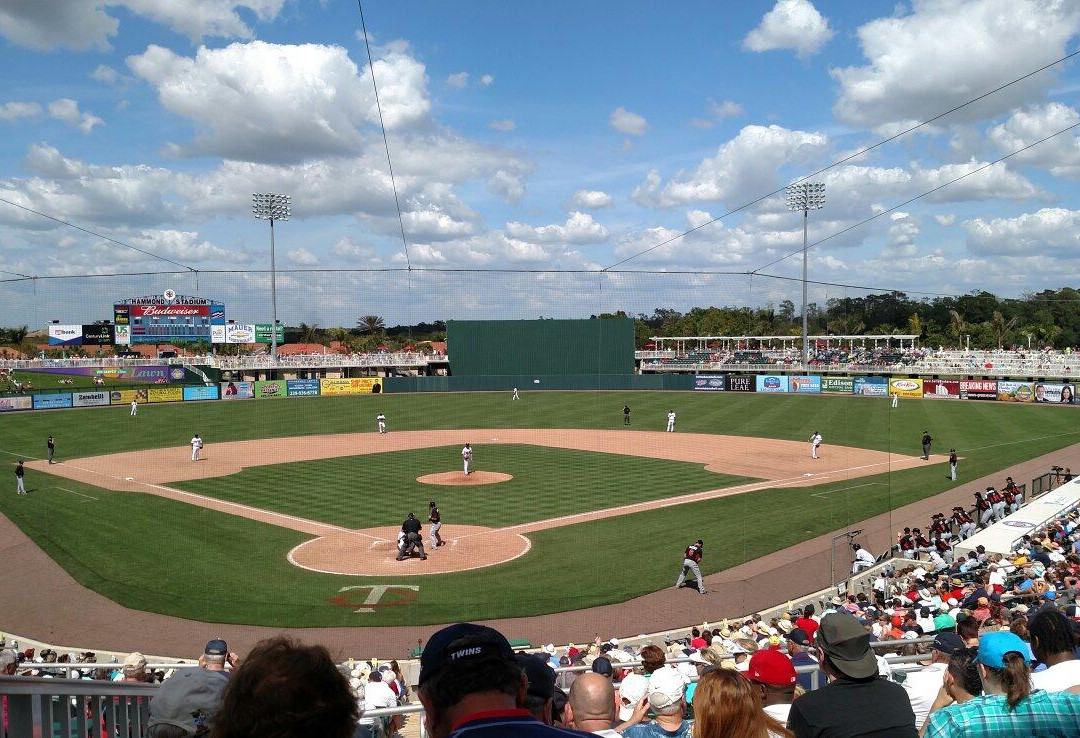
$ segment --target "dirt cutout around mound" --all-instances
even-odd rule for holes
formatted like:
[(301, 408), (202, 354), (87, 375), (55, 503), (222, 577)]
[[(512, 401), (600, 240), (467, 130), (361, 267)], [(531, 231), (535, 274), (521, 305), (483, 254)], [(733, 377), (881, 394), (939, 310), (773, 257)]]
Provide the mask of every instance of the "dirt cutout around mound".
[[(83, 458), (51, 465), (39, 460), (26, 465), (39, 471), (114, 490), (152, 494), (306, 533), (318, 537), (292, 549), (287, 559), (296, 566), (325, 573), (362, 576), (423, 575), (469, 570), (504, 563), (524, 555), (530, 549), (529, 532), (778, 487), (810, 486), (948, 461), (945, 456), (934, 455), (927, 461), (917, 457), (843, 446), (822, 446), (819, 459), (811, 459), (809, 443), (736, 436), (618, 430), (549, 429), (471, 429), (300, 436), (206, 444), (204, 461), (191, 462), (189, 447), (172, 447)], [(700, 463), (708, 470), (760, 479), (764, 481), (680, 495), (676, 489), (671, 497), (573, 514), (496, 529), (474, 526), (444, 525), (446, 546), (428, 550), (428, 560), (395, 561), (397, 527), (355, 530), (184, 491), (167, 485), (171, 482), (236, 474), (247, 467), (422, 448), (459, 445), (466, 437), (473, 440), (475, 466), (482, 466), (484, 444), (524, 444)], [(494, 475), (481, 469), (468, 476)], [(460, 481), (466, 480), (464, 473), (449, 472)]]
[(501, 483), (512, 480), (513, 475), (500, 472), (482, 471), (473, 471), (467, 475), (459, 471), (429, 474), (417, 477), (416, 481), (423, 484), (447, 486), (477, 486)]

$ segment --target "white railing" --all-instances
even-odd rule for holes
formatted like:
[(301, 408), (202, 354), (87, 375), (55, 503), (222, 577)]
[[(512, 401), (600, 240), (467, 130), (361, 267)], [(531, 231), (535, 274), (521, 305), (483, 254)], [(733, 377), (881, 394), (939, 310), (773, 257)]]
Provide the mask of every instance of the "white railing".
[(280, 356), (276, 361), (268, 355), (224, 356), (207, 355), (187, 356), (163, 359), (111, 357), (89, 358), (4, 359), (0, 360), (0, 369), (27, 370), (49, 368), (117, 368), (162, 365), (190, 365), (209, 366), (221, 369), (270, 369), (347, 367), (364, 368), (401, 366), (412, 367), (422, 367), (431, 364), (446, 364), (449, 358), (444, 354), (433, 355), (413, 352), (381, 352), (358, 354), (311, 354)]

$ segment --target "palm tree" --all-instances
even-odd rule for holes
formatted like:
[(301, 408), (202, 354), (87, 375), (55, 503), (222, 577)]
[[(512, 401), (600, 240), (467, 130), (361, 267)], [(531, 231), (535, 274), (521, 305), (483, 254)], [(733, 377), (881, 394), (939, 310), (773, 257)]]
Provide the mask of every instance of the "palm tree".
[(341, 327), (334, 327), (326, 330), (326, 337), (331, 341), (336, 341), (344, 344), (350, 336), (349, 331)]
[(29, 333), (27, 324), (20, 327), (6, 330), (6, 342), (15, 347), (20, 346), (26, 339)]
[(366, 315), (358, 318), (357, 323), (358, 328), (364, 333), (374, 335), (383, 332), (385, 329), (384, 319), (376, 315)]
[(962, 316), (955, 310), (951, 309), (949, 312), (949, 332), (955, 339), (957, 343), (957, 348), (962, 348), (961, 342), (962, 336), (967, 329), (967, 325)]
[(1000, 311), (993, 311), (991, 321), (991, 331), (994, 336), (997, 343), (997, 347), (1000, 351), (1003, 346), (1003, 339), (1015, 326), (1019, 322), (1019, 317), (1015, 316), (1006, 321)]
[(300, 339), (302, 343), (316, 343), (317, 341), (318, 323), (307, 324), (302, 322), (298, 325), (298, 330), (300, 334)]

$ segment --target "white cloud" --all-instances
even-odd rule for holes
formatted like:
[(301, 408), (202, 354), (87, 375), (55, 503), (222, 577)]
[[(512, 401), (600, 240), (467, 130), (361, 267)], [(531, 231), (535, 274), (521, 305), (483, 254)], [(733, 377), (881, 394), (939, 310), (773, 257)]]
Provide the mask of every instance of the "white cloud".
[(937, 224), (942, 227), (950, 227), (956, 223), (956, 216), (953, 214), (937, 214), (933, 216)]
[(486, 183), (489, 191), (510, 203), (517, 203), (524, 194), (525, 190), (520, 173), (500, 169), (492, 174)]
[(1009, 255), (1021, 257), (1035, 255), (1055, 255), (1074, 258), (1080, 243), (1080, 211), (1061, 208), (1043, 208), (1034, 213), (1026, 213), (1014, 218), (974, 219), (965, 221), (963, 225), (968, 234), (967, 245), (972, 252), (983, 256)]
[(646, 133), (648, 126), (646, 119), (642, 116), (628, 111), (620, 105), (609, 115), (609, 123), (614, 130), (620, 133), (628, 135), (641, 136)]
[(743, 128), (736, 137), (721, 146), (715, 157), (704, 159), (693, 172), (680, 172), (665, 185), (661, 185), (661, 179), (657, 170), (650, 171), (644, 183), (634, 190), (632, 197), (639, 204), (666, 207), (683, 204), (725, 201), (734, 198), (754, 198), (777, 187), (778, 171), (782, 166), (799, 162), (822, 152), (827, 143), (825, 134), (791, 130), (774, 125), (767, 127), (752, 125)]
[(206, 37), (243, 38), (252, 38), (254, 33), (237, 11), (241, 9), (255, 15), (259, 21), (270, 21), (277, 17), (285, 4), (285, 0), (186, 0), (179, 2), (171, 0), (109, 0), (108, 4), (122, 4), (133, 12), (158, 22), (181, 34), (185, 35), (194, 42)]
[(745, 111), (742, 105), (734, 101), (726, 100), (719, 103), (713, 100), (709, 99), (706, 105), (706, 111), (709, 115), (717, 120), (721, 120), (731, 117), (737, 117), (743, 115)]
[(574, 193), (573, 202), (574, 207), (596, 209), (610, 207), (613, 203), (613, 198), (605, 192), (601, 191), (586, 190), (582, 189)]
[(88, 112), (81, 112), (77, 101), (67, 98), (62, 98), (49, 103), (48, 110), (50, 116), (67, 124), (76, 127), (85, 134), (89, 134), (95, 126), (103, 124), (102, 119)]
[[(378, 114), (372, 89), (342, 47), (311, 44), (285, 46), (258, 41), (234, 44), (218, 49), (201, 47), (192, 59), (152, 45), (142, 54), (127, 58), (130, 69), (155, 87), (161, 102), (169, 111), (193, 121), (200, 132), (195, 141), (175, 148), (177, 153), (188, 155), (210, 154), (249, 161), (299, 161), (312, 156), (354, 153), (361, 149), (365, 138), (363, 123), (377, 124)], [(430, 109), (424, 65), (400, 51), (374, 61), (384, 118), (388, 129), (407, 127), (425, 120)]]
[[(988, 134), (989, 139), (1004, 153), (1012, 152), (1048, 137), (1080, 122), (1080, 116), (1074, 108), (1055, 102), (1043, 105), (1036, 105), (1014, 112), (1007, 121), (992, 128)], [(1015, 156), (1014, 160), (1046, 169), (1056, 176), (1077, 178), (1080, 174), (1080, 138), (1074, 133), (1063, 133)]]
[(372, 247), (360, 244), (349, 237), (343, 237), (334, 244), (330, 250), (331, 254), (339, 259), (353, 263), (365, 263), (374, 265), (380, 262), (377, 256), (375, 249)]
[(467, 72), (457, 72), (449, 75), (446, 81), (448, 85), (457, 89), (463, 89), (467, 86), (470, 74)]
[(474, 228), (473, 224), (467, 221), (457, 220), (448, 213), (434, 207), (422, 210), (403, 212), (402, 217), (406, 232), (409, 237), (427, 240), (446, 240), (471, 235)]
[(300, 247), (287, 252), (286, 256), (289, 262), (301, 266), (311, 266), (319, 264), (318, 259), (311, 251), (303, 247)]
[(508, 118), (504, 119), (500, 119), (492, 120), (489, 124), (489, 128), (502, 132), (510, 132), (515, 130), (517, 126), (514, 120)]
[[(840, 96), (834, 108), (837, 117), (852, 125), (893, 128), (937, 114), (1063, 55), (1068, 41), (1080, 30), (1080, 4), (1057, 0), (914, 0), (910, 12), (871, 21), (858, 29), (858, 37), (868, 64), (831, 70), (840, 85)], [(1041, 97), (1056, 77), (1049, 72), (1013, 86), (949, 117), (949, 122), (978, 120), (999, 115), (1022, 103)]]
[(486, 87), (491, 85), (494, 81), (495, 77), (491, 74), (483, 74), (480, 79), (480, 85)]
[(103, 64), (99, 64), (90, 74), (91, 79), (106, 84), (114, 85), (118, 83), (120, 79), (119, 73), (113, 68)]
[(35, 102), (23, 102), (11, 101), (0, 105), (0, 121), (12, 122), (22, 118), (27, 118), (36, 117), (42, 114), (42, 109), (41, 105)]
[(608, 229), (596, 222), (590, 214), (574, 211), (569, 216), (564, 225), (554, 224), (536, 227), (514, 221), (506, 223), (506, 235), (513, 239), (536, 244), (580, 244), (600, 243), (606, 241), (610, 235)]
[(776, 4), (762, 19), (759, 25), (748, 33), (743, 42), (744, 48), (757, 52), (781, 49), (793, 49), (801, 56), (806, 56), (816, 53), (834, 34), (827, 21), (809, 0), (778, 0)]

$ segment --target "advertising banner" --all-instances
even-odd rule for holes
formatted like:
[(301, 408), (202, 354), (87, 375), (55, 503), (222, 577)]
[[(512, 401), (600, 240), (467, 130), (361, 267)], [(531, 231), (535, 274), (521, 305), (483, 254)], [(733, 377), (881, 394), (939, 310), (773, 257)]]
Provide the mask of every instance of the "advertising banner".
[(183, 388), (177, 387), (153, 387), (148, 389), (147, 394), (147, 400), (152, 403), (165, 402), (178, 402), (183, 400)]
[(365, 394), (381, 392), (381, 378), (375, 377), (362, 377), (358, 378), (332, 378), (320, 380), (320, 395), (348, 395)]
[(110, 404), (109, 392), (101, 390), (97, 391), (78, 391), (72, 393), (72, 404), (74, 407), (95, 406), (102, 406)]
[(754, 392), (756, 388), (756, 379), (754, 375), (727, 375), (728, 385), (728, 391), (741, 392)]
[(959, 399), (960, 395), (960, 383), (956, 380), (939, 380), (925, 379), (923, 382), (923, 394), (924, 398), (942, 399)]
[(1034, 402), (1039, 403), (1048, 403), (1069, 404), (1076, 403), (1076, 387), (1072, 384), (1062, 384), (1036, 383), (1034, 386)]
[(923, 395), (923, 380), (920, 378), (910, 378), (894, 377), (889, 379), (888, 391), (890, 396), (894, 396), (908, 398), (921, 398)]
[(250, 344), (255, 342), (255, 326), (252, 324), (229, 324), (225, 326), (226, 336), (226, 343), (233, 344)]
[(129, 404), (134, 400), (140, 403), (147, 402), (147, 389), (139, 389), (137, 390), (114, 390), (110, 391), (110, 404), (117, 405), (121, 404), (125, 405)]
[(82, 325), (64, 325), (50, 324), (48, 328), (49, 346), (76, 346), (82, 344)]
[(114, 332), (115, 340), (115, 345), (131, 345), (131, 337), (130, 326), (126, 325), (118, 325), (115, 326)]
[(826, 376), (821, 378), (821, 391), (824, 393), (833, 393), (852, 394), (854, 391), (854, 379), (850, 377), (830, 377)]
[(786, 376), (769, 375), (759, 375), (756, 377), (755, 388), (756, 392), (775, 393), (786, 393), (788, 390), (788, 381)]
[(82, 345), (88, 345), (99, 346), (112, 345), (114, 342), (113, 326), (109, 325), (104, 325), (95, 324), (81, 326), (82, 338)]
[(726, 375), (718, 374), (720, 375), (699, 375), (695, 376), (693, 389), (696, 391), (726, 391), (727, 388)]
[(319, 380), (315, 379), (300, 379), (298, 380), (287, 380), (287, 394), (290, 397), (303, 396), (318, 396), (320, 392)]
[(217, 386), (188, 386), (183, 388), (182, 387), (183, 401), (214, 400), (218, 399), (219, 389)]
[(230, 381), (221, 383), (221, 398), (225, 400), (246, 399), (250, 399), (254, 397), (254, 382), (246, 381)]
[(72, 397), (70, 393), (56, 393), (54, 394), (38, 394), (33, 396), (33, 409), (68, 408), (72, 407)]
[(256, 381), (254, 384), (254, 395), (256, 399), (265, 398), (282, 398), (287, 396), (287, 385), (286, 380), (272, 380), (268, 381)]
[(14, 397), (0, 397), (0, 412), (9, 412), (27, 410), (33, 409), (33, 398), (30, 396), (16, 396)]
[(888, 395), (888, 378), (884, 377), (855, 377), (853, 380), (853, 393), (857, 395), (870, 396), (879, 396), (884, 397)]
[[(268, 344), (272, 343), (271, 324), (256, 324), (254, 327), (255, 339), (255, 343), (264, 343)], [(284, 325), (277, 325), (277, 339), (279, 344), (284, 343)]]
[(999, 379), (997, 390), (997, 399), (1000, 401), (1029, 403), (1034, 401), (1035, 395), (1032, 383), (1028, 382), (1004, 381)]
[(984, 400), (997, 400), (997, 380), (959, 380), (959, 391), (961, 399)]
[(211, 310), (210, 305), (165, 305), (127, 305), (130, 318), (167, 318), (171, 319), (204, 317), (209, 318)]
[(211, 325), (211, 342), (215, 344), (222, 344), (226, 343), (226, 325)]
[(822, 381), (820, 376), (797, 375), (788, 377), (789, 392), (794, 393), (804, 393), (817, 394), (822, 392)]
[(114, 316), (113, 323), (117, 326), (123, 325), (126, 326), (130, 325), (130, 319), (129, 306), (125, 305), (116, 305), (114, 308)]

